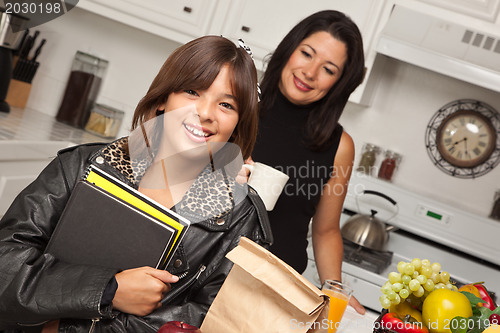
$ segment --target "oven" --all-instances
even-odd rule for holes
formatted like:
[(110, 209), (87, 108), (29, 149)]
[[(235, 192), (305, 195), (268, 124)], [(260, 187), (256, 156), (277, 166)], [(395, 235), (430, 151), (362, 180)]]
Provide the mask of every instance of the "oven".
[[(449, 272), (451, 277), (458, 285), (484, 281), (487, 289), (497, 295), (500, 291), (500, 222), (484, 217), (475, 215), (460, 209), (398, 187), (389, 182), (359, 173), (353, 173), (344, 205), (344, 210), (341, 217), (341, 227), (352, 214), (360, 213), (369, 215), (371, 209), (377, 210), (377, 218), (398, 228), (390, 233), (385, 251), (374, 251), (363, 248), (344, 240), (344, 259), (342, 269), (342, 280), (354, 289), (354, 295), (367, 310), (370, 321), (376, 317), (382, 308), (379, 302), (381, 294), (380, 288), (386, 282), (391, 271), (397, 271), (396, 265), (400, 261), (410, 261), (414, 258), (428, 259), (432, 262), (439, 262), (442, 266), (442, 270)], [(309, 261), (307, 268), (303, 275), (318, 287), (320, 283), (316, 269), (312, 247), (309, 239), (308, 255)], [(395, 200), (397, 205), (388, 204), (364, 194), (365, 190), (380, 192)]]

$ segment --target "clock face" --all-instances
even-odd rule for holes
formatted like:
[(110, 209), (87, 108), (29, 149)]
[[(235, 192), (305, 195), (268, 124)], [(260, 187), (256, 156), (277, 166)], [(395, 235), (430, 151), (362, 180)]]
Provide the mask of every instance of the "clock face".
[(438, 129), (436, 138), (437, 148), (444, 159), (451, 164), (460, 167), (474, 167), (486, 161), (494, 151), (496, 139), (496, 133), (494, 128), (488, 118), (477, 112), (466, 110), (462, 110), (454, 113), (445, 118)]
[(436, 112), (428, 124), (425, 138), (427, 151), (434, 165), (444, 172), (454, 177), (461, 178), (474, 178), (486, 174), (495, 168), (500, 162), (500, 114), (490, 106), (479, 101), (467, 99), (453, 101), (444, 106)]

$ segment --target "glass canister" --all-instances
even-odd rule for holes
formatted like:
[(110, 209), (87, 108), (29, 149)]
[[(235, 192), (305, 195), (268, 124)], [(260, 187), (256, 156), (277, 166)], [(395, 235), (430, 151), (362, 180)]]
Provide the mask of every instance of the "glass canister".
[(65, 91), (56, 119), (59, 121), (78, 128), (84, 128), (90, 115), (90, 111), (96, 99), (101, 86), (102, 81), (108, 66), (108, 61), (77, 50), (72, 66), (70, 76), (67, 83)]
[(366, 174), (371, 175), (372, 173), (373, 167), (375, 164), (376, 159), (377, 161), (377, 156), (380, 152), (380, 148), (377, 146), (373, 144), (369, 143), (365, 143), (363, 146), (363, 150), (361, 154), (361, 158), (359, 162), (358, 168), (357, 170)]
[(392, 178), (395, 170), (399, 164), (401, 160), (401, 155), (392, 151), (386, 149), (385, 153), (385, 157), (380, 166), (378, 174), (378, 178), (384, 179), (390, 181)]
[(108, 106), (96, 103), (92, 108), (89, 118), (85, 127), (85, 130), (89, 132), (100, 136), (106, 138), (115, 138), (121, 125), (124, 114), (124, 112)]

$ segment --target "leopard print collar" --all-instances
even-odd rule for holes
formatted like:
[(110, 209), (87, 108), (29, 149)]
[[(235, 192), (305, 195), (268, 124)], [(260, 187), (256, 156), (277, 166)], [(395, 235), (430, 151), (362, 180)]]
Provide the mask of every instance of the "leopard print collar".
[[(234, 206), (234, 195), (235, 191), (239, 191), (240, 186), (232, 178), (226, 177), (224, 173), (219, 169), (213, 172), (208, 165), (195, 180), (180, 202), (174, 208), (182, 215), (188, 215), (190, 219), (199, 218), (199, 221), (210, 220), (217, 220), (228, 213)], [(124, 137), (113, 142), (102, 149), (101, 154), (107, 163), (113, 167), (126, 177), (133, 184), (137, 187), (145, 172), (151, 162), (147, 160), (131, 161), (128, 151), (128, 137)]]

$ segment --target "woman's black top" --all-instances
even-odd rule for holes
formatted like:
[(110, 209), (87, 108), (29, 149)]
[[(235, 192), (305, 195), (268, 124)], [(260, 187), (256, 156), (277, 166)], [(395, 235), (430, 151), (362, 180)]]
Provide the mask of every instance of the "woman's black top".
[(288, 174), (290, 178), (285, 187), (273, 210), (269, 212), (269, 216), (274, 238), (274, 242), (270, 250), (300, 273), (304, 271), (307, 265), (307, 237), (309, 222), (314, 214), (321, 195), (323, 186), (327, 183), (332, 173), (334, 160), (343, 130), (339, 124), (333, 134), (334, 138), (333, 143), (326, 151), (316, 152), (311, 150), (306, 146), (303, 129), (311, 110), (311, 106), (298, 106), (288, 101), (283, 95), (279, 94), (273, 108), (267, 111), (260, 120), (258, 136), (252, 156), (253, 161), (264, 163)]

